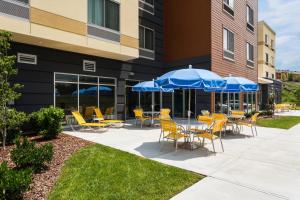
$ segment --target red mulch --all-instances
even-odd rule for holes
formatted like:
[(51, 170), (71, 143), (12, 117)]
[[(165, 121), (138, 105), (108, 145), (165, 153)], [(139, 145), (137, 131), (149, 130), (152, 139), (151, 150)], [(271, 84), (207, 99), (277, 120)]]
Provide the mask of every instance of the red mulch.
[[(60, 134), (58, 138), (53, 140), (47, 141), (43, 141), (40, 136), (30, 137), (31, 140), (35, 140), (39, 146), (39, 144), (49, 143), (53, 144), (54, 148), (54, 156), (52, 162), (48, 165), (47, 165), (46, 169), (39, 173), (33, 175), (33, 180), (29, 190), (24, 195), (23, 200), (40, 200), (47, 199), (47, 196), (53, 186), (59, 175), (64, 162), (66, 160), (76, 151), (92, 143), (81, 139), (63, 134)], [(0, 164), (4, 161), (8, 162), (9, 166), (15, 167), (14, 163), (10, 160), (10, 152), (15, 146), (9, 146), (5, 148), (7, 149), (0, 148)]]

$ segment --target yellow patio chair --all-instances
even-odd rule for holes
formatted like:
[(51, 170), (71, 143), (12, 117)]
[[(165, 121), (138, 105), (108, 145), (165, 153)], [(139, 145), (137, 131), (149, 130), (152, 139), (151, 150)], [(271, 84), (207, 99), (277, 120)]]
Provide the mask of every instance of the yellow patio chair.
[(84, 118), (88, 121), (92, 121), (93, 119), (93, 115), (94, 109), (97, 107), (91, 106), (87, 107), (85, 107), (84, 116)]
[(192, 132), (199, 133), (203, 132), (205, 130), (203, 124), (205, 124), (207, 129), (208, 128), (212, 125), (212, 124), (214, 121), (214, 119), (212, 117), (199, 115), (197, 118), (197, 121), (202, 124), (202, 128), (200, 130), (198, 127), (191, 129)]
[(121, 124), (125, 122), (121, 120), (108, 120), (104, 119), (104, 117), (100, 109), (101, 108), (95, 108), (94, 111), (96, 115), (97, 121), (104, 123), (112, 124), (113, 125), (117, 124)]
[(151, 120), (151, 118), (149, 117), (144, 116), (143, 111), (143, 109), (137, 108), (139, 109), (134, 109), (133, 111), (135, 116), (136, 122), (136, 126), (137, 124), (137, 122), (140, 121), (141, 127), (142, 128), (145, 121), (147, 120)]
[[(86, 122), (82, 116), (78, 111), (74, 111), (73, 113), (72, 111), (72, 114), (77, 122), (79, 126), (83, 127), (87, 127), (91, 128), (93, 127), (104, 128), (108, 126), (108, 124), (104, 123), (86, 123)], [(74, 131), (73, 127), (72, 128)]]
[(223, 128), (225, 125), (226, 121), (224, 120), (218, 120), (213, 123), (210, 128), (200, 133), (194, 135), (194, 138), (202, 139), (202, 143), (204, 146), (205, 139), (209, 139), (212, 143), (213, 149), (215, 153), (215, 151), (214, 140), (219, 138), (220, 140), (221, 146), (224, 153), (224, 149), (222, 141), (222, 132)]
[(160, 111), (159, 119), (162, 120), (171, 120), (171, 118), (170, 114), (171, 110), (166, 108), (162, 109)]
[[(238, 125), (243, 126), (247, 126), (251, 128), (252, 133), (253, 137), (255, 136), (254, 131), (255, 129), (256, 135), (257, 136), (258, 134), (256, 126), (257, 120), (260, 113), (255, 113), (249, 120), (245, 121), (240, 121), (239, 120)], [(254, 130), (253, 129), (254, 127)]]
[(236, 110), (232, 110), (231, 113), (231, 115), (238, 116), (243, 116), (241, 117), (245, 116), (245, 112), (244, 111)]
[(175, 149), (177, 150), (178, 144), (178, 140), (182, 138), (189, 138), (189, 136), (186, 132), (183, 126), (175, 124), (177, 123), (171, 120), (162, 120), (160, 121), (161, 125), (161, 132), (159, 140), (160, 143), (161, 139), (173, 140), (175, 145)]

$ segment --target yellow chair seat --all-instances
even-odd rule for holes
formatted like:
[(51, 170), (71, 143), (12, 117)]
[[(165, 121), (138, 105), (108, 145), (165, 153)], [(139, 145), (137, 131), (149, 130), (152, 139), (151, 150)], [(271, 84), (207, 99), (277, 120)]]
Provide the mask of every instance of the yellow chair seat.
[(209, 140), (213, 140), (219, 137), (215, 135), (207, 132), (203, 132), (205, 133), (202, 133), (195, 135), (195, 137), (209, 139)]
[(164, 137), (170, 139), (174, 140), (182, 138), (187, 138), (188, 136), (188, 135), (181, 133), (170, 133)]
[(124, 121), (120, 120), (101, 120), (98, 122), (107, 123), (124, 123)]
[(79, 125), (81, 125), (81, 126), (96, 127), (107, 127), (108, 125), (104, 123), (84, 123)]

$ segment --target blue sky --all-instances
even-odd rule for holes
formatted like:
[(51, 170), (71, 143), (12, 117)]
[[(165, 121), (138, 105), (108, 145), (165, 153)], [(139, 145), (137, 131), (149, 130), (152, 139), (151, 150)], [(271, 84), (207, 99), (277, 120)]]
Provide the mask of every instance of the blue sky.
[(276, 48), (276, 54), (277, 58), (276, 61), (276, 65), (278, 69), (284, 69), (295, 70), (300, 71), (300, 0), (259, 0), (259, 20), (264, 20), (273, 28), (277, 35)]

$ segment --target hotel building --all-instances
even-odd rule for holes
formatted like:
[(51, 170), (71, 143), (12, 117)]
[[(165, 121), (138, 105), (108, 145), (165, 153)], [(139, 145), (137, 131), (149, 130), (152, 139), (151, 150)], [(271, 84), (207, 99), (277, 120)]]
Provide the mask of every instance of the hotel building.
[[(151, 100), (151, 93), (137, 93), (131, 91), (132, 86), (142, 81), (151, 80), (168, 71), (185, 67), (191, 64), (195, 68), (200, 68), (213, 71), (222, 76), (242, 76), (257, 82), (257, 0), (248, 1), (244, 0), (192, 0), (185, 2), (177, 0), (55, 0), (0, 0), (0, 30), (12, 31), (13, 37), (12, 53), (17, 56), (16, 64), (19, 71), (18, 76), (13, 80), (24, 85), (21, 98), (14, 103), (16, 108), (23, 111), (30, 112), (46, 106), (53, 105), (63, 108), (68, 115), (72, 109), (84, 113), (87, 106), (98, 106), (104, 111), (118, 119), (123, 118), (128, 119), (133, 117), (132, 110), (138, 106), (142, 107), (146, 110), (150, 110)], [(193, 91), (193, 115), (199, 114), (202, 109), (220, 112), (220, 105), (225, 104), (232, 109), (255, 109), (256, 94), (223, 94), (205, 93), (201, 91)], [(168, 107), (172, 109), (172, 115), (176, 117), (184, 117), (187, 113), (187, 91), (179, 90), (172, 93), (163, 94), (162, 102), (159, 94), (155, 94), (155, 110), (161, 107)]]

